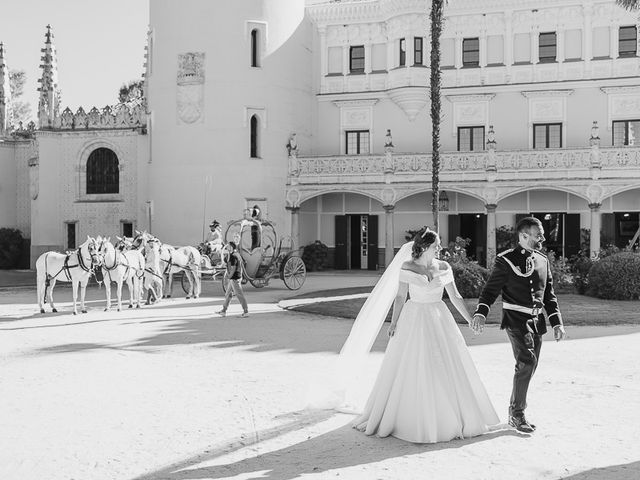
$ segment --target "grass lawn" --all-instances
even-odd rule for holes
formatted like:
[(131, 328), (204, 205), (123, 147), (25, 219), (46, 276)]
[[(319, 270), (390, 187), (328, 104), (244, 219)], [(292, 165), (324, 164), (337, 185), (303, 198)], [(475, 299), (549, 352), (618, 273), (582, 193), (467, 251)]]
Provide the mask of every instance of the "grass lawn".
[[(574, 294), (560, 293), (558, 299), (565, 325), (599, 325), (640, 324), (640, 301), (604, 300), (586, 296)], [(290, 308), (297, 311), (344, 318), (354, 319), (364, 302), (366, 298), (357, 298), (337, 301), (313, 303)], [(356, 287), (353, 288), (316, 292), (295, 298), (301, 298), (348, 295), (360, 293), (367, 293), (371, 291), (371, 287)], [(486, 323), (501, 324), (501, 301), (497, 301), (492, 308)], [(458, 323), (466, 323), (447, 299), (445, 300)], [(477, 299), (464, 299), (471, 314), (475, 309)]]

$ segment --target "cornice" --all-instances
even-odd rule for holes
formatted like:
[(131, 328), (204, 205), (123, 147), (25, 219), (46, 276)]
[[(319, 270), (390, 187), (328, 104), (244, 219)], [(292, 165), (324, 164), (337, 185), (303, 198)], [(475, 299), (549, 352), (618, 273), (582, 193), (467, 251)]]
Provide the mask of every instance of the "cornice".
[(611, 87), (601, 87), (600, 90), (607, 94), (640, 94), (640, 86), (620, 86), (618, 87), (615, 86)]
[(495, 93), (488, 93), (484, 94), (471, 94), (463, 95), (465, 94), (451, 95), (445, 95), (446, 98), (452, 103), (468, 102), (489, 101), (495, 97)]
[(561, 90), (547, 90), (525, 91), (520, 92), (524, 97), (529, 98), (537, 98), (560, 97), (567, 97), (574, 93), (574, 89), (565, 89)]
[(332, 103), (338, 107), (342, 108), (343, 107), (368, 106), (372, 106), (376, 104), (380, 99), (354, 99), (352, 100), (334, 100)]

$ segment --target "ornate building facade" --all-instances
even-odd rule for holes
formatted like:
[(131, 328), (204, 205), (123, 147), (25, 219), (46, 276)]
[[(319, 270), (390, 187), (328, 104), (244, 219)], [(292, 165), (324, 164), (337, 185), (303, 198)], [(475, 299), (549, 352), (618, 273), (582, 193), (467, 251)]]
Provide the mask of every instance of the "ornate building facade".
[[(83, 235), (128, 233), (133, 228), (148, 229), (171, 244), (196, 244), (202, 239), (202, 227), (215, 217), (223, 223), (240, 217), (243, 208), (257, 204), (282, 234), (290, 234), (296, 246), (320, 240), (329, 246), (337, 268), (377, 268), (386, 264), (405, 239), (406, 232), (431, 223), (431, 126), (429, 114), (429, 2), (423, 0), (286, 1), (218, 2), (191, 0), (186, 3), (151, 1), (144, 103), (78, 111), (62, 110), (52, 35), (46, 31), (37, 125), (10, 131), (4, 52), (0, 46), (0, 188), (0, 225), (20, 227), (31, 240), (33, 260), (42, 250), (67, 248)], [(600, 249), (600, 240), (624, 246), (635, 236), (640, 208), (640, 150), (635, 137), (640, 133), (640, 95), (637, 15), (619, 8), (614, 0), (456, 1), (447, 3), (442, 41), (442, 149), (440, 233), (445, 244), (459, 236), (472, 239), (467, 252), (482, 262), (490, 262), (497, 249), (496, 228), (514, 225), (519, 216), (534, 214), (543, 220), (548, 236), (547, 245), (561, 255), (572, 256), (585, 241), (593, 253)]]

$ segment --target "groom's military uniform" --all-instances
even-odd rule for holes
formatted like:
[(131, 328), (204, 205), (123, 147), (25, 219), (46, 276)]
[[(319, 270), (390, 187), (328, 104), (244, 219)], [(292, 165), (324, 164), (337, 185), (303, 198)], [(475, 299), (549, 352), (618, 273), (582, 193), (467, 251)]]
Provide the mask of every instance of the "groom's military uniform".
[(551, 326), (562, 325), (562, 320), (553, 286), (553, 282), (548, 258), (542, 253), (536, 250), (530, 250), (519, 247), (502, 252), (497, 256), (492, 273), (481, 294), (475, 313), (486, 318), (492, 305), (498, 296), (502, 293), (503, 309), (501, 328), (506, 330), (510, 339), (516, 363), (509, 414), (513, 416), (521, 416), (526, 406), (526, 397), (529, 383), (538, 363), (541, 345), (542, 336), (547, 330), (545, 316), (542, 310), (543, 306)]

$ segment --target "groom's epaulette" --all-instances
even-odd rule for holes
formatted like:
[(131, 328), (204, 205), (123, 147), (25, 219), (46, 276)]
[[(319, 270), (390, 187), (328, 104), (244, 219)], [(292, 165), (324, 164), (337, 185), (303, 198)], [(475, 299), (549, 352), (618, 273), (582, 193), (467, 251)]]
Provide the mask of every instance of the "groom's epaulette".
[(508, 249), (498, 254), (498, 256), (502, 257), (503, 256), (515, 250), (512, 248), (510, 249)]

